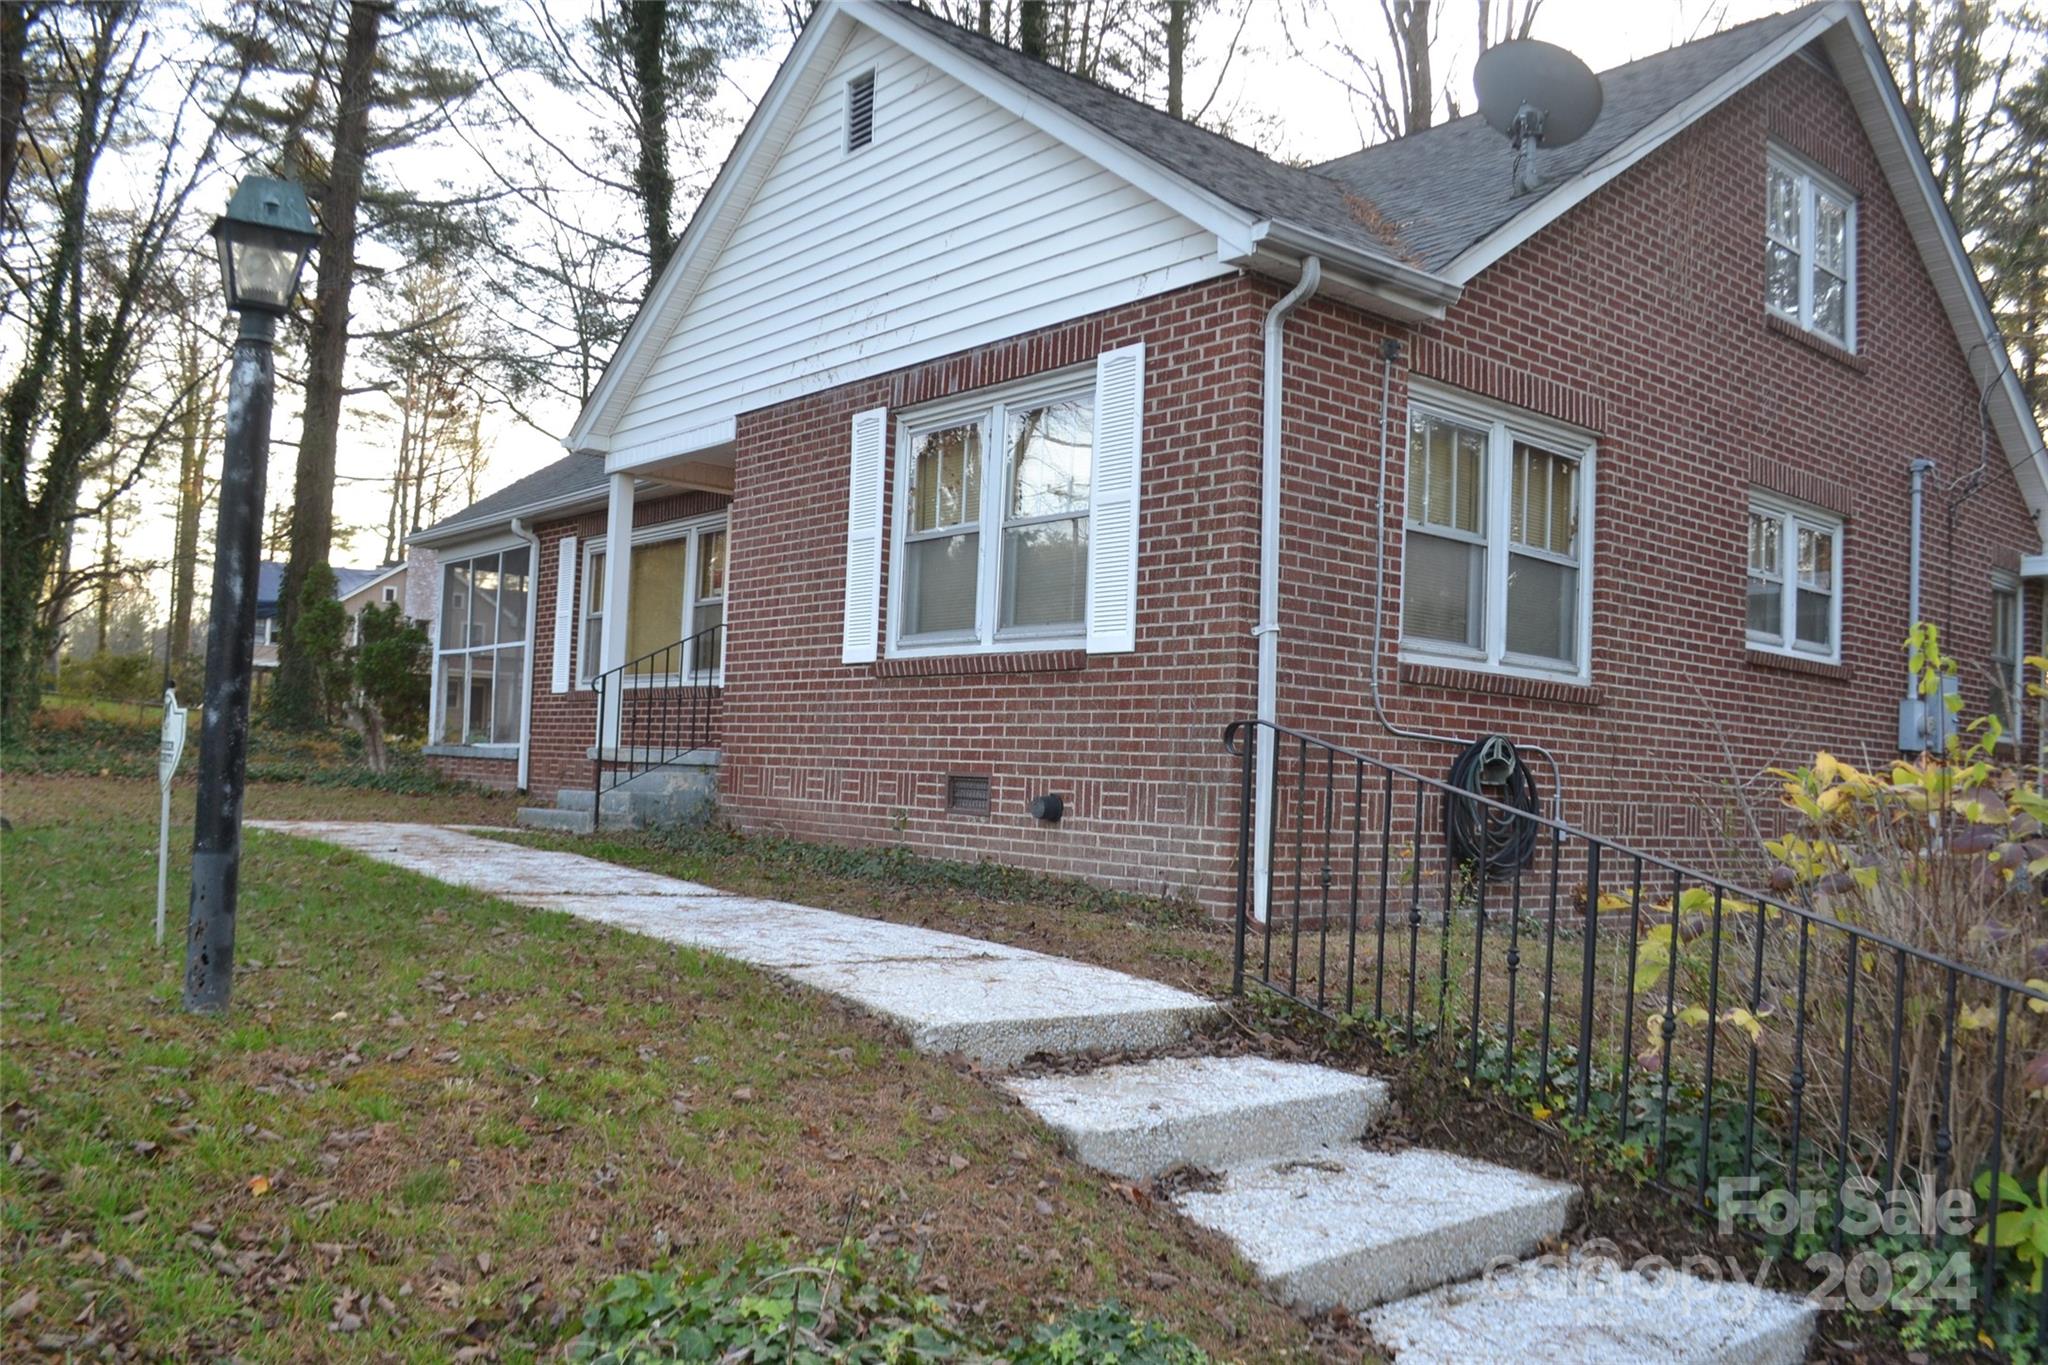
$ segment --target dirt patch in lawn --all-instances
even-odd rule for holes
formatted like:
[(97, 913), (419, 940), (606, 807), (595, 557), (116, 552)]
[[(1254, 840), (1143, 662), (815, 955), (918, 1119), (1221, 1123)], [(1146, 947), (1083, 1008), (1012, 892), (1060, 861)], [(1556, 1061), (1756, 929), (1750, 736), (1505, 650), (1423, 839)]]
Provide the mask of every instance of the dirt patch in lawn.
[[(1103, 1181), (1062, 1158), (1049, 1134), (969, 1071), (912, 1053), (895, 1034), (814, 994), (689, 950), (494, 901), (314, 844), (253, 831), (247, 844), (235, 1006), (224, 1019), (194, 1019), (177, 1008), (179, 953), (151, 944), (154, 786), (38, 778), (7, 785), (0, 1013), (0, 1204), (12, 1341), (82, 1354), (267, 1359), (487, 1356), (515, 1359), (543, 1355), (571, 1330), (589, 1292), (613, 1274), (670, 1258), (700, 1267), (751, 1243), (829, 1244), (848, 1234), (921, 1255), (921, 1285), (963, 1303), (972, 1325), (997, 1338), (1069, 1307), (1116, 1299), (1230, 1357), (1352, 1356), (1358, 1347), (1302, 1322), (1249, 1283), (1244, 1267), (1182, 1223), (1150, 1190)], [(251, 815), (421, 817), (387, 794), (256, 790)]]

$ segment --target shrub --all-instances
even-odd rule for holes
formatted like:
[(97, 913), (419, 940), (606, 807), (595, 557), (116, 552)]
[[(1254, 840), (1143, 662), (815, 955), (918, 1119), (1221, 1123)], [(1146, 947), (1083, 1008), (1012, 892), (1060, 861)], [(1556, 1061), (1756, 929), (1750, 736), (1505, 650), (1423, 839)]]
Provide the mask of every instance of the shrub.
[(424, 732), (428, 711), (429, 674), (424, 666), (430, 641), (425, 626), (406, 617), (398, 604), (366, 607), (359, 615), (360, 642), (353, 652), (353, 681), (360, 700), (377, 711), (384, 730), (396, 735), (419, 735)]
[(92, 698), (134, 702), (143, 702), (160, 699), (163, 675), (162, 660), (148, 653), (118, 654), (100, 650), (88, 659), (66, 663), (61, 674), (61, 684), (65, 690)]

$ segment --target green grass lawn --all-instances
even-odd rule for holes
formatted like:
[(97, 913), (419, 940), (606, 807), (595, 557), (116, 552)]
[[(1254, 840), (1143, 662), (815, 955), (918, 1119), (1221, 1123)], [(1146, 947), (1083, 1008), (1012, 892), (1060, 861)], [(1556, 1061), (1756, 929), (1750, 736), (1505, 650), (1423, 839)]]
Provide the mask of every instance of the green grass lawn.
[[(846, 1234), (920, 1254), (921, 1286), (948, 1294), (994, 1338), (1067, 1308), (1114, 1298), (1228, 1356), (1266, 1360), (1315, 1349), (1310, 1328), (1249, 1285), (1244, 1269), (1150, 1196), (1081, 1171), (1020, 1111), (977, 1078), (911, 1052), (890, 1032), (817, 996), (696, 952), (487, 899), (313, 843), (252, 831), (246, 849), (235, 1005), (226, 1018), (193, 1019), (178, 1008), (183, 871), (173, 870), (173, 944), (153, 946), (154, 784), (46, 777), (9, 781), (0, 802), (16, 829), (0, 838), (0, 1234), (5, 1246), (0, 1356), (36, 1347), (90, 1356), (105, 1342), (146, 1357), (447, 1359), (469, 1348), (510, 1360), (547, 1354), (610, 1275), (663, 1262), (702, 1267), (755, 1242), (830, 1245)], [(251, 815), (487, 818), (496, 799), (434, 797), (258, 784)]]

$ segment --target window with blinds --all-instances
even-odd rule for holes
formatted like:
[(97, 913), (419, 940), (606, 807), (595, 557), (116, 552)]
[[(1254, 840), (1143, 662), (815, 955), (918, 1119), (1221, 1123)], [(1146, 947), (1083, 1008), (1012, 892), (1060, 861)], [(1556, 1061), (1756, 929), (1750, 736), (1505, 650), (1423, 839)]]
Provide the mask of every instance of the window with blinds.
[(1581, 436), (1489, 409), (1476, 401), (1423, 395), (1410, 413), (1401, 618), (1404, 651), (1446, 655), (1505, 669), (1583, 675), (1587, 668), (1585, 531), (1590, 503), (1590, 444)]

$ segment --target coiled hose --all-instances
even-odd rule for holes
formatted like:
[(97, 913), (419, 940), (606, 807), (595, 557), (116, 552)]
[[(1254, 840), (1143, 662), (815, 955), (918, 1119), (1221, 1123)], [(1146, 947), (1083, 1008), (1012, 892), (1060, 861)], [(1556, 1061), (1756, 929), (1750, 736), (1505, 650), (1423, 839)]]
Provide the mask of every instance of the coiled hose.
[[(1449, 858), (1454, 865), (1474, 868), (1489, 880), (1503, 879), (1533, 860), (1540, 825), (1532, 819), (1445, 792), (1444, 821)], [(1481, 737), (1461, 751), (1452, 764), (1447, 778), (1451, 786), (1486, 797), (1533, 816), (1541, 807), (1535, 781), (1510, 740), (1500, 734)]]

